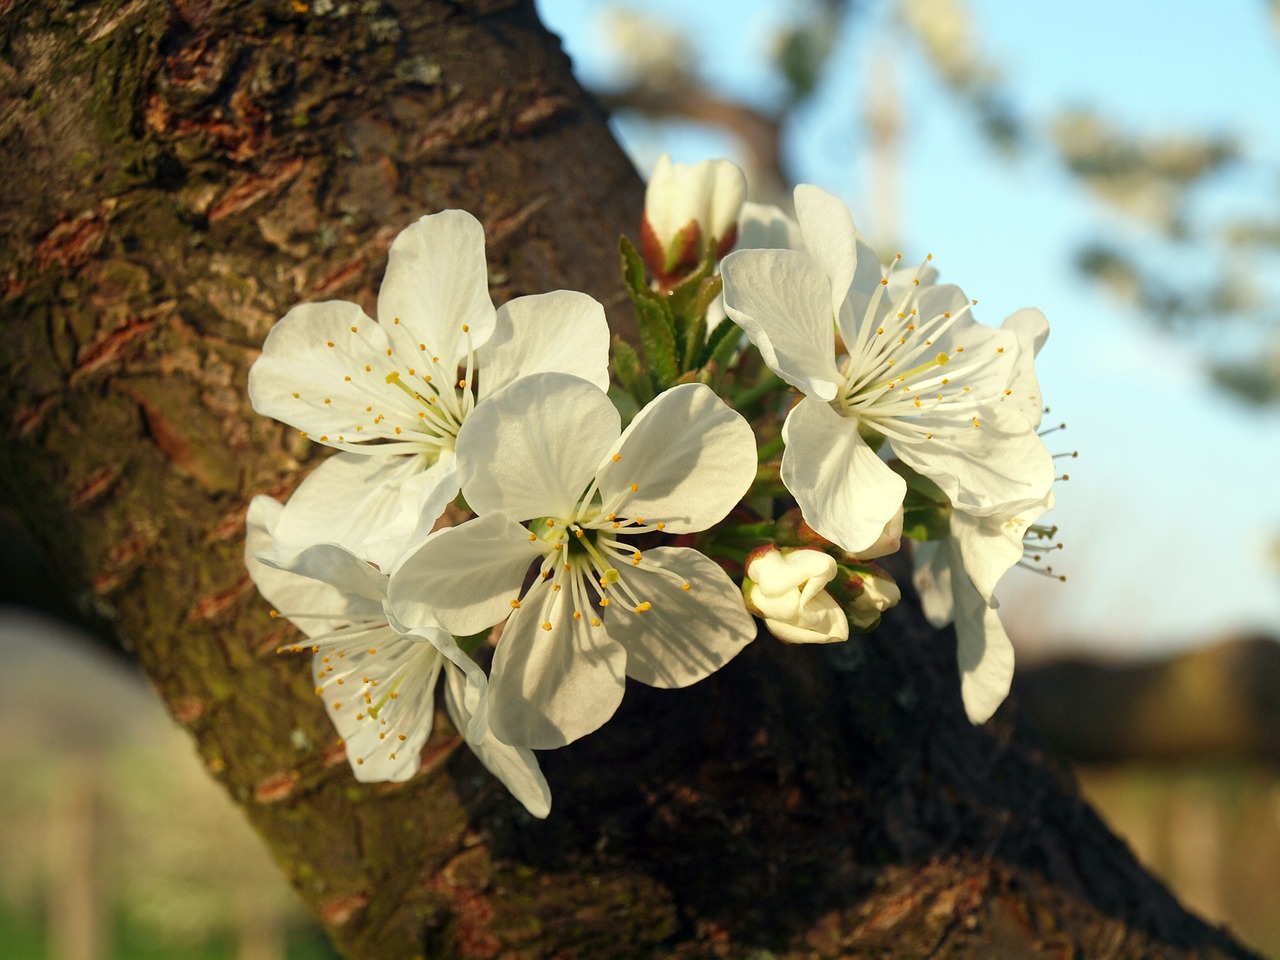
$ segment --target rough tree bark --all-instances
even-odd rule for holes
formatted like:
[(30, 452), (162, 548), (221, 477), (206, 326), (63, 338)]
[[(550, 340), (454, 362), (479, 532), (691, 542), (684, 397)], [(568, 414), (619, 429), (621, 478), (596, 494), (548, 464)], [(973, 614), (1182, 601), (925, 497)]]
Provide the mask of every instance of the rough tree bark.
[(642, 198), (638, 180), (527, 0), (0, 0), (0, 270), (5, 569), (43, 570), (129, 646), (215, 776), (237, 800), (342, 951), (353, 957), (921, 956), (984, 957), (1246, 957), (1248, 952), (1179, 908), (1078, 797), (1069, 772), (1042, 752), (1008, 707), (982, 730), (962, 719), (951, 636), (928, 631), (909, 602), (874, 636), (831, 649), (788, 649), (764, 637), (714, 678), (684, 692), (631, 687), (619, 715), (600, 734), (542, 758), (555, 797), (551, 819), (534, 823), (477, 764), (441, 716), (419, 776), (404, 785), (362, 786), (353, 780), (300, 660), (273, 654), (286, 629), (269, 619), (241, 565), (244, 504), (256, 492), (288, 493), (321, 452), (247, 407), (244, 375), (271, 323), (299, 299), (343, 297), (371, 307), (391, 237), (421, 213), (463, 206), (486, 223), (494, 299), (566, 286), (595, 294), (626, 333), (614, 255), (616, 234), (634, 229)]

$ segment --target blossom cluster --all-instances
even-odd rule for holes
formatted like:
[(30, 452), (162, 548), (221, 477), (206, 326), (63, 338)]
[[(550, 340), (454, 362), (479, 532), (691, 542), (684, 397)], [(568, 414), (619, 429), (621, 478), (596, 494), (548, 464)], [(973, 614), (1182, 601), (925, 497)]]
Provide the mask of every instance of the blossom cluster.
[(334, 301), (298, 305), (274, 325), (249, 376), (254, 409), (335, 450), (283, 503), (261, 495), (249, 506), (246, 563), (261, 593), (305, 636), (280, 649), (311, 654), (315, 684), (358, 780), (405, 780), (417, 772), (442, 685), (450, 721), (476, 756), (534, 816), (548, 815), (551, 793), (533, 750), (559, 748), (595, 731), (617, 711), (628, 679), (659, 687), (685, 687), (720, 669), (757, 636), (756, 620), (788, 644), (835, 643), (873, 629), (901, 595), (892, 577), (874, 562), (914, 541), (915, 583), (931, 621), (956, 623), (961, 697), (972, 722), (985, 722), (1008, 693), (1013, 651), (1000, 623), (994, 589), (1052, 502), (1053, 462), (1037, 433), (1042, 403), (1033, 364), (1048, 327), (1038, 310), (1020, 310), (997, 329), (981, 325), (960, 288), (939, 283), (928, 261), (914, 272), (881, 262), (841, 201), (811, 185), (795, 189), (795, 216), (747, 202), (745, 177), (725, 160), (685, 166), (662, 159), (649, 185), (638, 247), (622, 238), (623, 280), (637, 313), (644, 353), (610, 338), (603, 307), (587, 294), (564, 290), (516, 298), (495, 309), (488, 290), (483, 227), (460, 209), (423, 217), (395, 238), (373, 320), (356, 304)]

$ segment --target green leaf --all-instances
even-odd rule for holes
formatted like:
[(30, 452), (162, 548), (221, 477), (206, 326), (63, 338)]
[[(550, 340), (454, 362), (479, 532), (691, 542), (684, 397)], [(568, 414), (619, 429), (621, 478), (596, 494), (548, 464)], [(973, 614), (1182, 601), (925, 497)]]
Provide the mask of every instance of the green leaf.
[(923, 476), (901, 461), (896, 459), (890, 462), (890, 467), (902, 477), (906, 483), (910, 495), (914, 494), (918, 500), (928, 504), (936, 504), (949, 507), (949, 498), (933, 481)]
[(903, 536), (919, 541), (941, 540), (950, 535), (950, 508), (942, 509), (936, 505), (904, 506)]
[(679, 375), (675, 320), (667, 298), (651, 289), (645, 279), (643, 262), (631, 241), (624, 236), (619, 240), (624, 280), (636, 311), (639, 332), (650, 377), (657, 389), (663, 389)]
[(735, 323), (730, 319), (726, 317), (715, 327), (703, 345), (698, 357), (697, 367), (703, 367), (711, 360), (715, 360), (718, 366), (723, 367), (727, 364), (732, 352), (737, 346), (741, 332)]
[(653, 385), (643, 368), (639, 355), (631, 345), (620, 338), (615, 337), (613, 343), (613, 367), (615, 378), (623, 390), (631, 396), (638, 405), (643, 405), (653, 398)]

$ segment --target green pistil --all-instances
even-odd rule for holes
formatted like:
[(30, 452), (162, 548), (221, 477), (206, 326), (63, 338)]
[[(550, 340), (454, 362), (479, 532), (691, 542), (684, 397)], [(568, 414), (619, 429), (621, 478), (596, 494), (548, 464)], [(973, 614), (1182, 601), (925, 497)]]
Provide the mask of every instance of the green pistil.
[(388, 690), (384, 692), (377, 702), (378, 703), (369, 706), (366, 711), (372, 719), (377, 719), (379, 711), (385, 706), (387, 702), (395, 696), (399, 686), (406, 676), (403, 670)]

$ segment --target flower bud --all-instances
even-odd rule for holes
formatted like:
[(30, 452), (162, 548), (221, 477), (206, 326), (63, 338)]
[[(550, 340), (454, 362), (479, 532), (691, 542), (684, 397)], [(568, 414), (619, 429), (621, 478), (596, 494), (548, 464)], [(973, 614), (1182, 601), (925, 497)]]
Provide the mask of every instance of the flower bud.
[(841, 601), (851, 627), (860, 632), (866, 632), (876, 627), (883, 612), (897, 605), (901, 598), (901, 592), (893, 578), (884, 570), (872, 564), (842, 567), (841, 571), (844, 575), (832, 588)]
[(672, 163), (668, 155), (662, 154), (646, 189), (645, 208), (641, 226), (641, 247), (645, 260), (661, 288), (668, 289), (682, 276), (697, 267), (709, 247), (717, 260), (728, 253), (736, 241), (738, 219), (745, 199), (746, 185), (745, 176), (739, 168), (726, 160), (709, 160), (693, 165)]
[(770, 544), (752, 551), (747, 561), (743, 592), (747, 607), (752, 613), (762, 618), (770, 632), (780, 640), (790, 643), (827, 643), (848, 640), (849, 626), (844, 611), (824, 587), (837, 575), (837, 565), (832, 557), (818, 550), (804, 548), (781, 550)]

